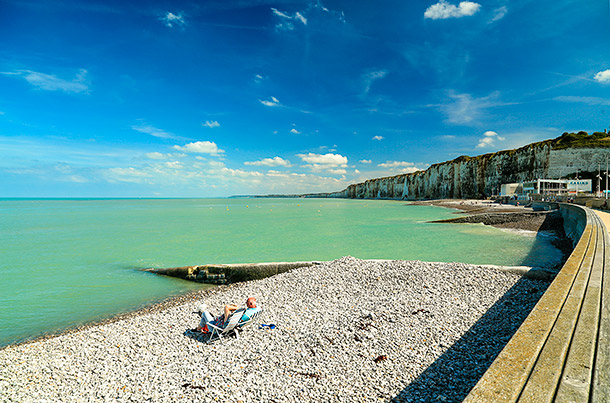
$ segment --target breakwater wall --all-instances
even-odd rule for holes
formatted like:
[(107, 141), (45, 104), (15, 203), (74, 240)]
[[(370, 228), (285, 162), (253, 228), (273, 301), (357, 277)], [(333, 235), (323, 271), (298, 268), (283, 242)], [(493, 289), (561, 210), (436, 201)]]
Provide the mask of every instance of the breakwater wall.
[(264, 263), (238, 264), (216, 264), (189, 266), (170, 268), (151, 268), (143, 269), (143, 271), (180, 278), (187, 280), (210, 284), (227, 284), (265, 278), (297, 268), (306, 267), (321, 264), (312, 260), (311, 262), (286, 262)]

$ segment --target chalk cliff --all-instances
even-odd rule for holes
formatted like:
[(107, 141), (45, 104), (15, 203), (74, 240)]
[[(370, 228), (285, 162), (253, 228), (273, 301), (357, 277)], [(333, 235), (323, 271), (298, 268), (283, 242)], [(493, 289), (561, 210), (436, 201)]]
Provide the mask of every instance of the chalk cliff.
[(462, 156), (450, 161), (434, 164), (424, 171), (368, 180), (362, 183), (352, 184), (342, 191), (327, 193), (306, 195), (312, 197), (367, 198), (407, 199), (466, 198), (483, 198), (499, 193), (500, 184), (520, 182), (541, 178), (558, 178), (572, 175), (577, 172), (597, 172), (599, 162), (605, 170), (607, 156), (610, 155), (610, 134), (600, 132), (589, 135), (585, 132), (566, 133), (555, 139), (530, 144), (515, 150), (506, 150), (474, 157)]

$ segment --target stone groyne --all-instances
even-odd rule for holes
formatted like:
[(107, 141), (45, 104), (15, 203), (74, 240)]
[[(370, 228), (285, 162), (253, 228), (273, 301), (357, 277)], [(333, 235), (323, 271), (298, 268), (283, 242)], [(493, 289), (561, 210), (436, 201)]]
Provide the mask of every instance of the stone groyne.
[(311, 262), (285, 262), (263, 263), (237, 264), (215, 264), (188, 266), (171, 268), (153, 268), (143, 269), (143, 271), (180, 278), (187, 280), (203, 283), (212, 284), (227, 284), (260, 279), (268, 277), (302, 267), (310, 267), (321, 263), (313, 261)]

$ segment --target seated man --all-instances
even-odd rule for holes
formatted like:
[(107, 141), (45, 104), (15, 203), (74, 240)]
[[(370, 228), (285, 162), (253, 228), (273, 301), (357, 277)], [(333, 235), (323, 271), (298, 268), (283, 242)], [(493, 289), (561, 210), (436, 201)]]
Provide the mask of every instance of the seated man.
[[(201, 320), (199, 326), (193, 330), (206, 333), (210, 331), (206, 325), (210, 322), (216, 326), (221, 327), (225, 324), (233, 312), (239, 308), (236, 305), (230, 304), (224, 306), (223, 314), (215, 318), (207, 311), (207, 307), (205, 303), (201, 303), (197, 309), (197, 313), (201, 316)], [(260, 309), (256, 307), (256, 299), (253, 297), (249, 297), (246, 302), (247, 309), (244, 312), (240, 320), (245, 321), (251, 318), (254, 313), (260, 311)]]
[(261, 309), (256, 306), (256, 299), (253, 297), (249, 297), (246, 302), (246, 308), (247, 308), (243, 314), (240, 321), (244, 322), (249, 320), (256, 313), (260, 311), (260, 310)]

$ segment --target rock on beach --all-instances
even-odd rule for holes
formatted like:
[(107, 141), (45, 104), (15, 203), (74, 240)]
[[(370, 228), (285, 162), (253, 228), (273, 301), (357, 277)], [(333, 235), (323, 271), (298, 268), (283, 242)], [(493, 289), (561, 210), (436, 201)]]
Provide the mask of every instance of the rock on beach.
[[(488, 268), (457, 263), (428, 263), (417, 261), (369, 261), (345, 257), (337, 260), (255, 281), (225, 286), (177, 300), (158, 309), (149, 310), (114, 321), (0, 350), (0, 400), (11, 402), (137, 401), (264, 402), (461, 401), (504, 346), (549, 284)], [(198, 323), (198, 317), (192, 313), (197, 302), (203, 300), (217, 314), (225, 303), (243, 303), (248, 296), (255, 296), (263, 310), (259, 323), (276, 324), (276, 329), (259, 328), (258, 323), (243, 331), (240, 337), (209, 345), (185, 335), (185, 331)]]

